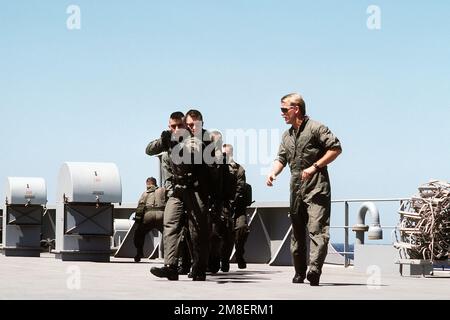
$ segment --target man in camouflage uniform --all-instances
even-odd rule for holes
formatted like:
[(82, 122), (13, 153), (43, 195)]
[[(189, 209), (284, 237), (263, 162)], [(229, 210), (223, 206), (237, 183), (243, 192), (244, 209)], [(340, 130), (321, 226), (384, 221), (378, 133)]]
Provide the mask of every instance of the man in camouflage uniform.
[[(181, 226), (181, 233), (179, 239), (179, 243), (177, 247), (178, 267), (178, 272), (181, 276), (189, 273), (191, 266), (190, 240), (187, 221), (186, 212), (184, 212), (179, 218), (177, 215), (171, 217), (174, 219), (180, 219), (179, 223)], [(167, 198), (170, 198), (173, 194), (174, 187), (173, 184), (173, 175), (171, 167), (172, 166), (170, 156), (167, 151), (161, 154), (161, 162), (162, 178), (164, 182), (164, 186), (166, 190)], [(180, 112), (178, 113), (173, 113), (169, 121), (169, 127), (173, 134), (179, 129), (184, 127), (184, 114)], [(168, 221), (171, 221), (168, 216)]]
[(179, 241), (181, 229), (181, 217), (185, 210), (188, 214), (189, 230), (192, 243), (193, 255), (192, 277), (194, 281), (204, 281), (206, 277), (206, 269), (208, 258), (208, 203), (211, 192), (215, 187), (211, 180), (214, 175), (204, 158), (204, 151), (209, 144), (209, 133), (202, 129), (203, 121), (201, 113), (196, 110), (190, 110), (186, 115), (185, 123), (189, 130), (180, 130), (183, 135), (179, 136), (169, 131), (165, 131), (161, 134), (161, 138), (151, 142), (146, 149), (147, 154), (154, 155), (166, 151), (170, 154), (174, 191), (167, 203), (165, 212), (168, 218), (164, 214), (164, 235), (165, 265), (160, 268), (151, 268), (151, 273), (158, 277), (165, 277), (171, 280), (178, 280), (177, 261), (178, 255), (177, 248)]
[[(289, 165), (291, 172), (290, 193), (290, 217), (292, 225), (291, 251), (295, 269), (294, 283), (302, 283), (306, 277), (312, 286), (318, 286), (323, 264), (326, 258), (329, 239), (329, 231), (331, 204), (331, 193), (329, 177), (327, 170), (327, 165), (334, 161), (342, 151), (340, 142), (326, 126), (309, 118), (306, 114), (305, 102), (299, 94), (294, 93), (284, 96), (281, 100), (281, 114), (287, 124), (291, 125), (291, 128), (284, 132), (277, 156), (272, 170), (269, 174), (266, 182), (268, 186), (272, 186), (275, 179), (285, 166)], [(307, 240), (309, 236), (310, 240), (310, 268), (307, 275)]]
[[(161, 154), (161, 163), (164, 182), (167, 192), (168, 200), (164, 211), (163, 222), (163, 237), (164, 257), (165, 265), (171, 267), (166, 276), (171, 280), (178, 280), (178, 273), (177, 268), (179, 251), (178, 253), (177, 249), (180, 238), (181, 220), (183, 210), (174, 210), (171, 204), (174, 191), (173, 173), (172, 169), (173, 165), (170, 156), (170, 151), (172, 146), (171, 137), (180, 135), (180, 131), (184, 129), (184, 113), (177, 111), (170, 115), (168, 127), (170, 129), (162, 132), (161, 138), (150, 142), (146, 148), (146, 154), (151, 155), (156, 155)], [(175, 268), (175, 272), (169, 272), (173, 268)], [(165, 139), (164, 144), (163, 146), (163, 138)]]
[(249, 233), (249, 229), (247, 224), (246, 205), (244, 202), (244, 192), (246, 181), (245, 172), (244, 168), (233, 159), (233, 147), (229, 144), (224, 144), (222, 149), (225, 156), (224, 181), (223, 195), (224, 199), (223, 206), (223, 219), (224, 223), (222, 241), (223, 239), (221, 254), (221, 269), (224, 273), (229, 271), (229, 260), (234, 244), (236, 249), (235, 254), (236, 260), (239, 269), (246, 269), (246, 262), (244, 258), (244, 247)]
[(158, 188), (156, 180), (154, 177), (149, 177), (146, 181), (147, 189), (141, 196), (138, 202), (138, 206), (136, 210), (135, 221), (138, 225), (135, 231), (134, 238), (134, 244), (137, 250), (136, 256), (134, 258), (135, 262), (140, 262), (141, 258), (143, 258), (143, 248), (146, 234), (155, 228), (161, 232), (163, 232), (163, 216), (166, 200), (164, 188)]

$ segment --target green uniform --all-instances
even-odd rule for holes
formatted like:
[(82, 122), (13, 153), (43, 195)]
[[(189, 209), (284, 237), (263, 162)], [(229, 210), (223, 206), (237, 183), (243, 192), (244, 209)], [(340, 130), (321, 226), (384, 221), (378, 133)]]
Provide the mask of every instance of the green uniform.
[(326, 166), (312, 175), (311, 179), (305, 181), (301, 180), (302, 171), (308, 168), (321, 158), (328, 150), (336, 148), (341, 149), (341, 145), (339, 141), (326, 126), (306, 117), (297, 131), (292, 127), (283, 134), (278, 154), (277, 159), (283, 166), (289, 165), (291, 171), (290, 192), (290, 216), (293, 229), (291, 241), (291, 249), (295, 269), (297, 274), (305, 274), (307, 267), (307, 245), (306, 240), (309, 235), (310, 241), (310, 270), (321, 275), (321, 270), (326, 257), (329, 238), (329, 231), (331, 204), (331, 192), (328, 172)]
[(161, 232), (163, 231), (163, 216), (165, 204), (165, 188), (158, 188), (155, 186), (151, 186), (142, 194), (138, 202), (138, 208), (136, 214), (137, 215), (136, 220), (138, 224), (134, 237), (134, 243), (137, 250), (137, 255), (143, 256), (143, 248), (146, 234), (155, 228)]
[[(196, 164), (193, 158), (199, 154), (192, 153), (191, 163), (176, 163), (173, 159), (170, 161), (173, 178), (173, 194), (168, 200), (164, 214), (164, 230), (163, 234), (165, 255), (164, 259), (165, 265), (176, 268), (178, 261), (178, 248), (181, 230), (182, 230), (182, 216), (185, 210), (188, 215), (189, 231), (192, 241), (193, 257), (193, 264), (192, 273), (196, 276), (204, 276), (206, 269), (208, 258), (208, 204), (211, 193), (215, 186), (211, 179), (215, 176), (211, 170), (214, 166), (208, 166), (203, 162)], [(178, 144), (173, 141), (166, 141), (163, 137), (153, 141), (147, 146), (146, 153), (150, 155), (155, 155), (160, 153), (166, 151), (171, 155), (173, 148)], [(202, 152), (209, 142), (203, 140), (201, 143), (201, 150), (197, 152)], [(184, 147), (180, 152), (187, 152)]]
[[(175, 212), (167, 213), (166, 222), (167, 220), (168, 225), (176, 226), (177, 222), (181, 224), (182, 229), (177, 250), (177, 257), (180, 261), (176, 264), (179, 264), (180, 272), (185, 273), (189, 272), (191, 265), (191, 259), (192, 259), (189, 248), (191, 246), (186, 215), (184, 211), (180, 218), (176, 210)], [(161, 163), (162, 173), (165, 189), (166, 187), (167, 197), (170, 198), (173, 194), (174, 189), (173, 182), (173, 175), (171, 167), (172, 166), (170, 157), (168, 152), (163, 152), (161, 158)], [(174, 261), (171, 257), (170, 262)]]
[(161, 163), (162, 175), (162, 179), (164, 182), (164, 186), (166, 190), (167, 199), (168, 198), (172, 195), (173, 191), (173, 174), (171, 170), (171, 162), (169, 154), (167, 152), (163, 152), (161, 155)]
[(230, 260), (229, 259), (234, 244), (235, 245), (237, 257), (243, 257), (244, 251), (244, 247), (249, 231), (247, 223), (246, 206), (242, 201), (246, 180), (244, 168), (239, 164), (233, 161), (232, 160), (229, 164), (225, 165), (224, 186), (224, 208), (223, 213), (225, 224), (223, 240), (222, 253), (221, 251), (222, 262)]

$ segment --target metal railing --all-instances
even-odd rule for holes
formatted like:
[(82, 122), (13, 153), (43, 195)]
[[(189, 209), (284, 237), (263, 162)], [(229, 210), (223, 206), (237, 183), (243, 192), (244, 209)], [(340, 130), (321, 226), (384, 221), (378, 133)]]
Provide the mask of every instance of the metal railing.
[[(399, 206), (405, 201), (409, 200), (411, 198), (388, 198), (384, 199), (383, 198), (379, 199), (352, 199), (332, 200), (331, 203), (344, 203), (344, 226), (333, 226), (329, 228), (338, 228), (344, 229), (344, 252), (337, 252), (344, 256), (344, 267), (348, 267), (350, 264), (350, 260), (349, 255), (353, 254), (353, 252), (349, 252), (349, 230), (351, 227), (349, 224), (349, 203), (353, 203), (374, 202), (374, 203), (381, 202), (399, 202)], [(397, 226), (380, 226), (384, 229), (395, 229)]]

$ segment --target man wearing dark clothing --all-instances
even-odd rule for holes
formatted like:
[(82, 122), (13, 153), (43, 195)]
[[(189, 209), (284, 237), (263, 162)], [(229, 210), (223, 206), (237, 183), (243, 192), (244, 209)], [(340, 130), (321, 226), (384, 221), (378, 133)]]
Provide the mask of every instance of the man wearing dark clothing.
[(168, 215), (176, 218), (170, 220), (164, 219), (164, 230), (165, 266), (158, 268), (151, 268), (151, 273), (158, 277), (164, 277), (170, 280), (178, 280), (177, 263), (178, 254), (177, 249), (182, 226), (180, 222), (182, 214), (186, 211), (188, 219), (189, 231), (192, 243), (192, 258), (193, 262), (192, 269), (192, 277), (194, 281), (204, 281), (206, 277), (206, 270), (208, 258), (208, 203), (212, 193), (215, 189), (212, 179), (218, 174), (213, 171), (212, 163), (205, 161), (204, 152), (210, 143), (208, 132), (202, 129), (203, 121), (201, 113), (196, 110), (189, 110), (186, 115), (185, 124), (188, 130), (181, 130), (181, 136), (166, 131), (162, 133), (161, 138), (151, 142), (148, 146), (146, 151), (150, 156), (165, 151), (170, 153), (172, 169), (174, 190), (166, 205), (166, 211), (172, 213)]
[(229, 144), (223, 144), (223, 151), (226, 161), (224, 168), (224, 183), (223, 194), (224, 198), (223, 207), (223, 218), (224, 224), (223, 241), (221, 255), (221, 269), (224, 273), (229, 271), (229, 260), (234, 244), (236, 249), (235, 253), (236, 261), (240, 269), (246, 268), (246, 262), (244, 258), (244, 248), (249, 232), (246, 211), (247, 205), (244, 201), (244, 190), (246, 182), (245, 170), (241, 165), (234, 161), (233, 154), (233, 147)]

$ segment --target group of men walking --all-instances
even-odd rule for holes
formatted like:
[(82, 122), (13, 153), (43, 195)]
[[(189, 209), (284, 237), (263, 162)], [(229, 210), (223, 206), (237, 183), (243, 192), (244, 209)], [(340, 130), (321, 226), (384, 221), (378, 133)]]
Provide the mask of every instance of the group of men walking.
[[(228, 272), (230, 267), (229, 261), (233, 247), (236, 243), (236, 259), (239, 268), (247, 268), (244, 256), (244, 245), (249, 232), (245, 213), (248, 202), (245, 193), (245, 171), (233, 158), (233, 149), (231, 145), (222, 143), (222, 138), (220, 132), (210, 132), (204, 129), (202, 114), (197, 110), (189, 110), (185, 115), (181, 112), (171, 113), (169, 120), (169, 130), (164, 130), (159, 138), (149, 143), (146, 149), (147, 155), (160, 155), (165, 183), (164, 187), (167, 199), (163, 213), (158, 222), (152, 222), (151, 226), (142, 227), (138, 226), (137, 230), (146, 230), (157, 227), (163, 233), (164, 266), (151, 268), (151, 273), (158, 277), (174, 280), (179, 280), (179, 274), (188, 274), (195, 281), (205, 281), (207, 271), (214, 273), (219, 271)], [(161, 211), (161, 207), (155, 203), (147, 207), (149, 197), (144, 194), (140, 200), (138, 208), (144, 206), (144, 218), (141, 223), (146, 224), (145, 216), (154, 211)], [(137, 249), (136, 262), (142, 258), (141, 242), (134, 240)], [(152, 193), (151, 188), (146, 193)]]
[[(199, 110), (189, 110), (185, 115), (180, 112), (172, 113), (169, 120), (169, 130), (163, 131), (160, 138), (149, 143), (146, 149), (148, 155), (162, 155), (162, 162), (168, 199), (162, 217), (154, 226), (163, 232), (164, 255), (164, 266), (151, 268), (151, 273), (157, 277), (178, 280), (179, 276), (187, 271), (192, 263), (190, 275), (194, 281), (205, 281), (206, 272), (230, 271), (229, 260), (233, 246), (236, 245), (236, 258), (239, 268), (245, 268), (244, 247), (249, 231), (245, 211), (249, 203), (245, 191), (246, 183), (244, 169), (233, 160), (233, 149), (231, 145), (222, 143), (222, 135), (218, 132), (209, 132), (203, 128), (203, 118)], [(292, 93), (281, 97), (281, 115), (290, 128), (284, 132), (277, 156), (272, 169), (265, 182), (270, 188), (285, 166), (289, 165), (291, 171), (289, 216), (292, 223), (291, 250), (295, 272), (292, 283), (303, 283), (306, 278), (312, 286), (318, 286), (328, 249), (331, 202), (331, 189), (327, 166), (338, 157), (342, 150), (340, 141), (326, 126), (309, 118), (306, 113), (306, 106), (302, 96), (297, 93)], [(138, 247), (137, 261), (143, 257)], [(144, 193), (142, 202), (148, 201)], [(182, 268), (177, 268), (182, 260)]]

